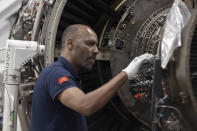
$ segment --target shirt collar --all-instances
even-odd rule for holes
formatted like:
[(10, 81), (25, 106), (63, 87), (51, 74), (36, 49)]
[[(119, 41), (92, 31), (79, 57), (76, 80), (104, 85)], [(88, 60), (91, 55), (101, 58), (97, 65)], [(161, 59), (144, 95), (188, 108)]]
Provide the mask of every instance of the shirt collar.
[(62, 67), (66, 69), (77, 79), (79, 79), (79, 77), (75, 71), (74, 70), (72, 66), (67, 60), (67, 59), (61, 56), (59, 56), (57, 61), (58, 61), (64, 66)]

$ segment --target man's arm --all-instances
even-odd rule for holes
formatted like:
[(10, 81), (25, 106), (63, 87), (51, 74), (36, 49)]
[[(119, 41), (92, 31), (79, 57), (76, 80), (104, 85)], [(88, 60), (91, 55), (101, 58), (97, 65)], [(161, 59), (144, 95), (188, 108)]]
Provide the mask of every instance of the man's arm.
[(104, 106), (110, 99), (115, 93), (125, 82), (128, 78), (126, 73), (124, 72), (122, 72), (117, 75), (111, 80), (110, 81), (99, 88), (91, 92), (86, 94), (78, 88), (76, 87), (72, 87), (65, 90), (58, 96), (58, 99), (66, 106), (80, 113), (85, 115), (89, 115), (95, 112)]
[(133, 76), (137, 75), (136, 74), (143, 62), (148, 60), (152, 59), (152, 55), (146, 54), (136, 58), (129, 64), (129, 66), (120, 73), (117, 75), (107, 83), (102, 86), (99, 88), (91, 92), (86, 94), (82, 91), (76, 87), (72, 87), (65, 90), (61, 93), (58, 96), (59, 101), (65, 105), (66, 106), (80, 113), (85, 115), (89, 115), (95, 112), (104, 106), (110, 99), (115, 93), (125, 82), (129, 77), (130, 80)]

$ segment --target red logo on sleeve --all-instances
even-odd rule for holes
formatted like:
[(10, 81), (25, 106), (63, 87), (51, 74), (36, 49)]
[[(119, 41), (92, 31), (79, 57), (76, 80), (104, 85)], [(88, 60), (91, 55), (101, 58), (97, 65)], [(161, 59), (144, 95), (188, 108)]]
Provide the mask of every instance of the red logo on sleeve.
[(58, 79), (59, 84), (63, 84), (61, 83), (68, 81), (68, 78), (65, 76)]

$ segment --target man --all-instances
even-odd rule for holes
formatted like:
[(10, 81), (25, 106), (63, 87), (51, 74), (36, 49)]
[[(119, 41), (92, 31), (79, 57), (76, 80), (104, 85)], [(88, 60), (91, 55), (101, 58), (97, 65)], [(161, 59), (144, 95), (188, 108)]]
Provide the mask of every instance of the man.
[(89, 27), (84, 25), (76, 24), (68, 27), (63, 34), (61, 55), (56, 62), (45, 69), (41, 73), (36, 83), (34, 90), (32, 108), (31, 126), (30, 129), (32, 131), (87, 131), (86, 121), (84, 115), (89, 115), (95, 112), (104, 106), (121, 86), (129, 79), (136, 75), (141, 65), (144, 61), (150, 60), (154, 57), (150, 54), (146, 54), (136, 58), (129, 64), (129, 66), (107, 83), (99, 88), (89, 93), (85, 94), (81, 89), (81, 84), (77, 73), (82, 69), (92, 70), (91, 69), (95, 61), (96, 56), (98, 53), (97, 45), (98, 43), (98, 39), (96, 33)]

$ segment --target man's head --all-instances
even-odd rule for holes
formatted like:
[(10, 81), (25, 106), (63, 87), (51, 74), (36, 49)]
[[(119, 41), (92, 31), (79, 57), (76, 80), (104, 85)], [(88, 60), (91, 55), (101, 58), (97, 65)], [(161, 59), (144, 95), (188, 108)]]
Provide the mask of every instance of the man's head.
[(93, 29), (92, 29), (88, 26), (77, 24), (76, 24), (68, 27), (64, 32), (62, 38), (62, 48), (61, 55), (67, 59), (72, 65), (76, 71), (80, 71), (78, 70), (83, 69), (91, 70), (93, 65), (95, 62), (96, 55), (98, 54), (97, 43), (98, 45), (98, 39), (96, 34)]

